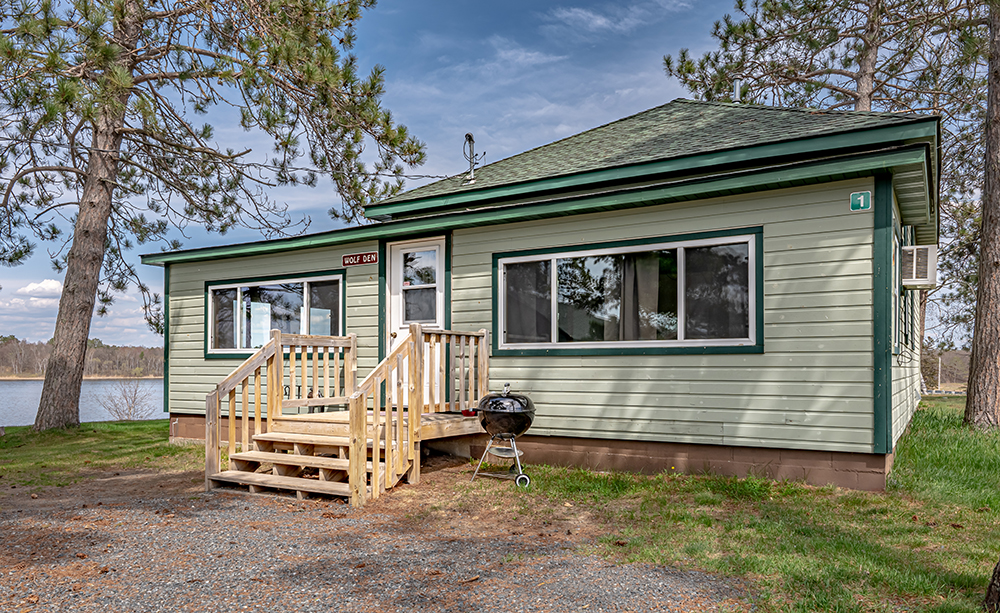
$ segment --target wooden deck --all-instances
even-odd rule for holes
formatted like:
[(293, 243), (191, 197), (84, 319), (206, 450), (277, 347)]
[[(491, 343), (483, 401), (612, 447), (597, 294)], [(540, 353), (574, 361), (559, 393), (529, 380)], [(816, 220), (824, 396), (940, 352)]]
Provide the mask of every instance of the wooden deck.
[[(276, 420), (276, 430), (284, 432), (294, 432), (308, 434), (317, 434), (333, 436), (347, 436), (349, 432), (349, 413), (344, 410), (324, 413), (285, 415)], [(420, 440), (426, 441), (465, 435), (484, 433), (477, 416), (466, 417), (459, 412), (448, 412), (434, 413), (424, 412), (420, 418)], [(368, 415), (369, 427), (374, 422), (373, 415), (369, 410)], [(404, 426), (408, 421), (404, 420)]]
[[(358, 507), (405, 479), (411, 483), (419, 482), (421, 442), (484, 432), (475, 416), (463, 416), (459, 409), (476, 406), (489, 389), (488, 332), (423, 331), (419, 324), (411, 324), (409, 331), (361, 382), (357, 381), (357, 337), (352, 334), (342, 337), (292, 335), (273, 329), (269, 341), (228, 376), (206, 398), (206, 490), (221, 484), (241, 484), (255, 492), (270, 489), (295, 491), (300, 498), (315, 493), (348, 497)], [(224, 408), (228, 418), (228, 465), (223, 469), (221, 418)], [(238, 427), (247, 443), (238, 453), (236, 445)], [(306, 413), (340, 405), (348, 410)]]

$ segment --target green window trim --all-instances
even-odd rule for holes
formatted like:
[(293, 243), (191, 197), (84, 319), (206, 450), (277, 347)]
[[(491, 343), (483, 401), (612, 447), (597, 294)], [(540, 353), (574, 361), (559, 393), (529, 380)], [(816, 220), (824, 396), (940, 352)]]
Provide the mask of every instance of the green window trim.
[(210, 349), (210, 332), (211, 320), (210, 297), (212, 289), (246, 285), (258, 285), (266, 283), (281, 282), (313, 281), (317, 280), (338, 279), (340, 287), (340, 311), (339, 315), (341, 334), (346, 334), (347, 327), (346, 314), (346, 306), (347, 296), (346, 292), (347, 278), (346, 269), (335, 269), (323, 271), (312, 271), (308, 272), (206, 281), (204, 285), (203, 304), (203, 351), (204, 359), (209, 360), (223, 359), (228, 360), (243, 360), (253, 355), (256, 351), (247, 349), (225, 350)]
[[(498, 253), (492, 255), (492, 328), (494, 356), (581, 356), (707, 354), (758, 354), (764, 352), (763, 300), (764, 296), (763, 286), (763, 226), (758, 226), (610, 242)], [(641, 246), (678, 244), (683, 247), (686, 243), (731, 237), (747, 237), (751, 247), (750, 276), (750, 340), (740, 344), (727, 344), (711, 343), (684, 345), (663, 341), (633, 341), (623, 346), (620, 341), (598, 342), (582, 347), (578, 343), (552, 342), (537, 347), (502, 348), (504, 338), (501, 317), (501, 261), (516, 258), (529, 258), (533, 256), (572, 255), (604, 250), (626, 249)]]

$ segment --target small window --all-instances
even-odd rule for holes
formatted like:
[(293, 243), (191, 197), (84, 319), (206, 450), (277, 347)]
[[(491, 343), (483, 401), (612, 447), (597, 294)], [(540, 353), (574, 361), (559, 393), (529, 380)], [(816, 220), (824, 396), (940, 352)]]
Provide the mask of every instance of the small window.
[(294, 279), (232, 285), (209, 286), (209, 351), (216, 353), (244, 353), (262, 346), (269, 340), (272, 328), (291, 334), (307, 334), (336, 336), (341, 334), (341, 277), (335, 276), (315, 279)]
[(498, 261), (500, 308), (500, 349), (529, 349), (553, 347), (614, 347), (734, 345), (756, 344), (755, 285), (755, 234), (720, 238), (569, 252), (540, 256), (501, 257)]
[(403, 252), (402, 285), (401, 289), (404, 315), (403, 323), (432, 323), (437, 321), (437, 250), (432, 250)]

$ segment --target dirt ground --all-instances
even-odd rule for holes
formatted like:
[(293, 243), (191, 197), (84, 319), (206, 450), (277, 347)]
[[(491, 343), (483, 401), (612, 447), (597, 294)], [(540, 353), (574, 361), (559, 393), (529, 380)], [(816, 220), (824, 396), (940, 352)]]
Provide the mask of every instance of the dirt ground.
[(513, 481), (480, 478), (472, 485), (469, 461), (447, 456), (425, 458), (419, 485), (402, 485), (358, 511), (335, 499), (320, 498), (301, 501), (286, 495), (252, 495), (230, 488), (204, 493), (201, 472), (155, 473), (138, 471), (97, 474), (73, 486), (31, 489), (0, 484), (0, 611), (190, 611), (277, 610), (494, 611), (740, 611), (752, 609), (752, 599), (738, 582), (705, 574), (639, 564), (622, 564), (596, 555), (594, 544), (609, 528), (586, 507), (565, 502), (512, 504)]

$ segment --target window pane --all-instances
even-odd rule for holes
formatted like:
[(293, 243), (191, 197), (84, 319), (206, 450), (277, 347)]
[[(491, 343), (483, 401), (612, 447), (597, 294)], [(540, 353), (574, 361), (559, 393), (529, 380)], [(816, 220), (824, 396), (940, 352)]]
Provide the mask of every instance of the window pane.
[(271, 329), (279, 329), (282, 333), (299, 334), (304, 332), (301, 326), (303, 303), (303, 283), (289, 283), (243, 288), (244, 311), (246, 322), (244, 339), (246, 348), (259, 348), (268, 341)]
[(631, 341), (640, 340), (673, 340), (677, 338), (677, 265), (676, 250), (624, 254), (623, 260), (621, 300), (621, 340)]
[(235, 308), (237, 297), (237, 289), (231, 289), (211, 290), (211, 296), (214, 319), (212, 323), (214, 344), (213, 349), (229, 349), (236, 348), (236, 338), (237, 338), (235, 313), (237, 312)]
[(558, 316), (559, 342), (568, 342), (620, 340), (620, 328), (619, 324), (622, 254), (559, 259), (557, 263)]
[(404, 322), (432, 322), (437, 322), (436, 313), (437, 293), (435, 288), (417, 289), (408, 289), (404, 288), (402, 294), (404, 305)]
[(551, 291), (550, 260), (534, 262), (516, 263), (505, 265), (505, 304), (505, 343), (551, 342)]
[(436, 284), (436, 250), (427, 250), (429, 251), (407, 252), (403, 253), (403, 276), (402, 282), (403, 287)]
[(340, 313), (340, 284), (338, 280), (314, 282), (309, 283), (310, 300), (309, 329), (309, 334), (315, 335), (336, 336), (340, 335), (339, 317)]
[(685, 300), (686, 322), (685, 329), (686, 339), (749, 338), (749, 246), (745, 243), (729, 245), (691, 248), (685, 248), (686, 267)]

